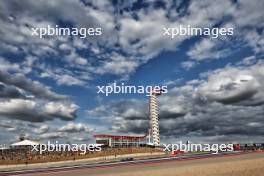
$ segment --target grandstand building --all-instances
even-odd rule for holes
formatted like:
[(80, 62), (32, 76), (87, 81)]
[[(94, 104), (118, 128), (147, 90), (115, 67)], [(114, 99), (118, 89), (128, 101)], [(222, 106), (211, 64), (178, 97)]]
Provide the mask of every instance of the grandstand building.
[(116, 135), (100, 134), (96, 134), (98, 135), (94, 135), (94, 137), (96, 141), (97, 144), (103, 144), (103, 146), (108, 147), (138, 147), (142, 142), (146, 136), (128, 136)]

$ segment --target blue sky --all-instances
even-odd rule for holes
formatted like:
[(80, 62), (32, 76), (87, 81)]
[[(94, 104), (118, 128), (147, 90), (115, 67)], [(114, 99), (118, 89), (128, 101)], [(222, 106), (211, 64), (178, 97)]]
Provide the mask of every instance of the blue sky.
[[(0, 91), (0, 142), (5, 143), (16, 141), (19, 135), (23, 134), (28, 138), (37, 140), (88, 141), (92, 141), (92, 135), (98, 133), (129, 134), (144, 134), (148, 127), (147, 104), (148, 100), (146, 96), (135, 94), (121, 94), (106, 96), (102, 94), (97, 94), (97, 86), (105, 86), (113, 83), (129, 85), (168, 85), (168, 93), (159, 97), (159, 105), (161, 136), (163, 143), (169, 140), (190, 139), (196, 141), (248, 141), (259, 142), (263, 140), (264, 90), (263, 58), (264, 44), (264, 38), (263, 2), (240, 0), (236, 1), (225, 0), (220, 3), (207, 0), (197, 1), (128, 1), (96, 1), (90, 0), (42, 1), (36, 2), (32, 0), (19, 1), (13, 0), (5, 0), (0, 2)], [(65, 27), (101, 27), (103, 32), (101, 36), (90, 36), (83, 38), (76, 36), (55, 36), (40, 38), (31, 35), (31, 28), (42, 27), (47, 27), (47, 25)], [(203, 28), (233, 28), (235, 33), (231, 36), (220, 37), (215, 39), (210, 36), (178, 36), (172, 39), (162, 35), (164, 27), (176, 27), (180, 25), (187, 25)]]

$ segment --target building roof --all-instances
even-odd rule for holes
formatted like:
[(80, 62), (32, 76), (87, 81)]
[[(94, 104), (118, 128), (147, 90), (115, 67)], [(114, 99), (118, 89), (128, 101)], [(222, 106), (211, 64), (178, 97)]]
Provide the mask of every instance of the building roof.
[(146, 135), (144, 136), (133, 136), (121, 135), (117, 135), (103, 134), (97, 134), (93, 136), (96, 138), (108, 138), (123, 139), (142, 139), (146, 137)]
[(39, 145), (40, 143), (35, 141), (29, 140), (25, 140), (11, 144), (11, 146), (26, 146)]

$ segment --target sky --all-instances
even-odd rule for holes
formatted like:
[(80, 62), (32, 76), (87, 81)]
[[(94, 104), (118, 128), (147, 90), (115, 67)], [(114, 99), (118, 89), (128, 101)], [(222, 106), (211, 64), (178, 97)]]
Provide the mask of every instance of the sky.
[[(148, 0), (144, 1), (70, 0), (22, 0), (1, 0), (0, 5), (0, 144), (7, 144), (17, 141), (20, 135), (25, 135), (29, 139), (44, 141), (53, 140), (68, 142), (93, 142), (93, 135), (102, 133), (136, 135), (144, 135), (148, 130), (149, 121), (148, 112), (148, 97), (141, 94), (112, 94), (108, 96), (97, 93), (97, 86), (105, 86), (114, 84), (139, 85), (145, 86), (164, 85), (168, 86), (168, 93), (158, 96), (161, 143), (183, 140), (188, 140), (200, 142), (264, 142), (264, 59), (264, 1), (252, 0), (224, 0), (220, 1), (202, 0), (182, 1), (184, 0), (164, 1)], [(190, 25), (194, 27), (223, 28), (231, 27), (235, 30), (232, 36), (222, 36), (215, 38), (208, 36), (177, 36), (173, 39), (163, 35), (163, 27), (176, 27), (180, 25)], [(102, 35), (83, 38), (76, 36), (51, 36), (40, 38), (32, 35), (32, 28), (49, 26), (53, 26), (82, 28), (97, 27), (102, 28)]]

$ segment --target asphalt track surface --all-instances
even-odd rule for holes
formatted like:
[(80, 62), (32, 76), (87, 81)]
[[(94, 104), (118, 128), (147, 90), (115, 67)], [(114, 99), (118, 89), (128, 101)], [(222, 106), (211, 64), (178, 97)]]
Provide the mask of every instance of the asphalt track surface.
[(196, 160), (208, 158), (226, 157), (230, 156), (234, 156), (252, 154), (257, 152), (231, 152), (229, 153), (213, 154), (209, 153), (205, 154), (200, 154), (186, 155), (171, 157), (167, 157), (153, 158), (145, 159), (130, 161), (101, 163), (93, 164), (87, 164), (68, 166), (53, 167), (43, 168), (32, 169), (20, 170), (6, 171), (2, 171), (0, 172), (0, 176), (13, 176), (22, 175), (26, 176), (55, 175), (81, 175), (77, 173), (85, 171), (85, 175), (90, 175), (89, 172), (93, 172), (101, 169), (114, 168), (120, 168), (128, 166), (150, 165), (165, 163), (174, 162), (178, 162), (192, 160)]

